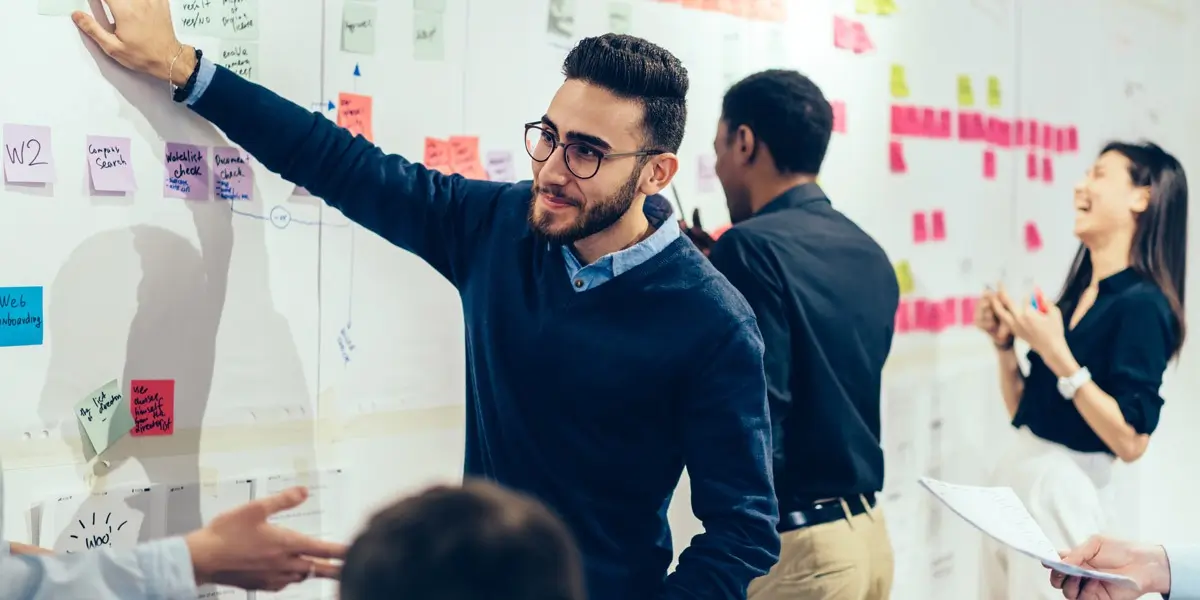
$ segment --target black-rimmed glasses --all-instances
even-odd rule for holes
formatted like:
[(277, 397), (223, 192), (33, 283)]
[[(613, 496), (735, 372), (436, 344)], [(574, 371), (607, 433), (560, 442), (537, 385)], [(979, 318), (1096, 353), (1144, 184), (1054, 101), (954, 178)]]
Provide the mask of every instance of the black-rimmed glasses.
[(525, 123), (525, 145), (528, 155), (536, 162), (546, 162), (558, 147), (563, 147), (565, 163), (569, 171), (578, 179), (588, 179), (596, 175), (603, 161), (616, 158), (650, 156), (665, 153), (661, 150), (647, 150), (619, 153), (605, 153), (584, 142), (562, 143), (554, 132), (538, 122)]

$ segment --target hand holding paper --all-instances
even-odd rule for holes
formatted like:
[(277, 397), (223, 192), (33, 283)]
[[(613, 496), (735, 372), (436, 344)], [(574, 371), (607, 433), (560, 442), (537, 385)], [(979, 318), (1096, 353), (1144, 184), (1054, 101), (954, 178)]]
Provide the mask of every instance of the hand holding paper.
[(1066, 598), (1081, 598), (1100, 597), (1112, 600), (1132, 600), (1146, 594), (1166, 594), (1170, 592), (1170, 568), (1165, 550), (1160, 546), (1140, 545), (1101, 536), (1094, 536), (1082, 545), (1063, 554), (1061, 562), (1086, 570), (1097, 571), (1128, 578), (1129, 582), (1114, 582), (1102, 579), (1085, 578), (1056, 569), (1051, 565), (1045, 565), (1053, 570), (1050, 576), (1051, 585), (1057, 589), (1062, 589)]

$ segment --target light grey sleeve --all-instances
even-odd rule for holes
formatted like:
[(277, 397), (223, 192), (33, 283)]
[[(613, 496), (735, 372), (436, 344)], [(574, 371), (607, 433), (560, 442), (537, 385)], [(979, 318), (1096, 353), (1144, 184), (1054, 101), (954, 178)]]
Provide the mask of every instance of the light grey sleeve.
[(1200, 545), (1194, 544), (1190, 545), (1164, 545), (1169, 564), (1171, 587), (1169, 596), (1171, 600), (1200, 600)]

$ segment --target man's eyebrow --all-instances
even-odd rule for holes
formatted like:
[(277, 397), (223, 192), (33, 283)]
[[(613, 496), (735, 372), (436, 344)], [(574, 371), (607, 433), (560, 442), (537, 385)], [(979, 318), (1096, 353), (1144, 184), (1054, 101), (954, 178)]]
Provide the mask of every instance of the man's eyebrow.
[[(602, 138), (594, 135), (572, 131), (558, 133), (563, 138), (568, 142), (581, 142), (592, 146), (601, 151), (611, 151), (612, 146)], [(559, 127), (546, 115), (542, 115), (541, 122), (557, 132)]]

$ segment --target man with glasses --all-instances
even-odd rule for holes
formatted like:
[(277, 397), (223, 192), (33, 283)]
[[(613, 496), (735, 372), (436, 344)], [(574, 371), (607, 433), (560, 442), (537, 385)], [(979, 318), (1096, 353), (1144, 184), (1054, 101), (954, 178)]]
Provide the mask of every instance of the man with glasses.
[[(116, 28), (104, 28), (83, 12), (73, 17), (82, 30), (116, 61), (176, 85), (175, 98), (214, 124), (267, 167), (308, 190), (365, 227), (425, 260), (460, 290), (466, 324), (468, 377), (465, 472), (532, 494), (561, 514), (582, 548), (590, 600), (744, 598), (749, 582), (772, 567), (778, 556), (777, 512), (769, 461), (770, 429), (762, 358), (763, 343), (749, 305), (680, 233), (654, 195), (668, 186), (676, 171), (686, 117), (687, 74), (679, 60), (660, 47), (630, 36), (608, 35), (582, 40), (565, 58), (564, 81), (542, 118), (523, 128), (533, 171), (533, 182), (497, 183), (444, 175), (391, 154), (209, 61), (175, 37), (167, 0), (106, 0)], [(705, 526), (667, 577), (673, 553), (665, 511), (685, 465), (689, 472), (693, 510)]]

